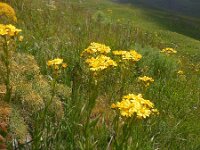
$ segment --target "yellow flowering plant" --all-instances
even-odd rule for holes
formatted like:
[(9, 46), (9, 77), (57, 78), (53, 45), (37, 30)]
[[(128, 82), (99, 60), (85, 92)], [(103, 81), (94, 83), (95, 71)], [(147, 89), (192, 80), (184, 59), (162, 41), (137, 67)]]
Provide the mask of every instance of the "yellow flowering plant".
[(15, 22), (17, 22), (17, 19), (15, 11), (11, 6), (5, 3), (1, 2), (0, 3), (0, 18), (4, 18), (3, 17), (7, 19), (11, 20)]
[(120, 111), (121, 116), (126, 117), (134, 117), (134, 116), (140, 119), (144, 119), (148, 117), (150, 117), (150, 115), (157, 113), (158, 115), (158, 110), (156, 109), (154, 109), (154, 104), (149, 100), (145, 100), (142, 96), (141, 94), (136, 95), (134, 94), (130, 94), (123, 96), (122, 101), (115, 104), (113, 103), (110, 108), (117, 109)]
[(118, 73), (120, 77), (119, 76), (120, 80), (120, 90), (121, 96), (123, 95), (126, 89), (126, 85), (128, 80), (127, 77), (131, 74), (133, 73), (130, 70), (132, 69), (129, 69), (135, 67), (136, 62), (138, 62), (142, 57), (142, 55), (138, 53), (134, 50), (127, 51), (123, 50), (114, 50), (116, 51), (112, 51), (113, 56), (114, 54), (114, 59), (115, 57), (117, 64), (118, 62), (119, 69)]
[[(12, 58), (10, 58), (12, 51), (16, 50), (15, 49), (15, 46), (12, 45), (15, 45), (15, 38), (21, 30), (22, 29), (18, 29), (14, 26), (10, 24), (6, 25), (4, 24), (0, 24), (0, 43), (2, 44), (2, 48), (3, 50), (1, 54), (1, 60), (3, 63), (6, 69), (6, 75), (4, 79), (4, 80), (6, 87), (5, 101), (9, 102), (10, 101), (12, 89), (10, 81), (10, 76), (11, 72), (10, 67), (11, 69), (10, 59)], [(14, 12), (13, 8), (6, 4), (0, 2), (0, 18), (3, 14), (4, 15), (9, 19), (9, 17), (13, 17), (14, 20), (16, 20), (15, 12)], [(11, 44), (12, 43), (14, 44)]]
[(68, 65), (65, 63), (63, 63), (63, 59), (57, 58), (56, 59), (50, 60), (47, 62), (47, 65), (48, 67), (53, 69), (53, 73), (55, 73), (56, 77), (58, 75), (58, 71), (61, 69), (65, 69)]
[(163, 48), (161, 51), (161, 53), (172, 54), (178, 53), (177, 52), (175, 49), (171, 48)]
[[(159, 114), (159, 112), (155, 107), (154, 109), (154, 104), (149, 100), (144, 99), (141, 94), (129, 94), (124, 96), (123, 96), (121, 101), (119, 102), (113, 103), (111, 106), (112, 109), (117, 110), (117, 114), (114, 119), (113, 122), (113, 129), (116, 135), (115, 146), (116, 144), (119, 149), (127, 149), (127, 142), (125, 141), (133, 140), (137, 140), (138, 128), (141, 127), (142, 123), (148, 118), (154, 114)], [(136, 137), (133, 136), (137, 135), (136, 136)]]
[(100, 55), (95, 58), (94, 57), (86, 59), (86, 62), (90, 68), (90, 70), (94, 72), (101, 71), (109, 67), (116, 67), (117, 65), (118, 64), (109, 57), (104, 55)]
[(111, 50), (110, 47), (103, 44), (92, 42), (89, 46), (89, 47), (84, 50), (81, 54), (82, 59), (83, 58), (86, 69), (87, 75), (89, 70), (89, 73), (94, 80), (95, 84), (97, 84), (98, 80), (100, 80), (103, 74), (105, 74), (105, 72), (111, 68), (118, 66), (118, 65), (112, 58), (107, 55), (109, 55)]
[(106, 54), (110, 53), (111, 50), (109, 46), (107, 46), (104, 44), (103, 44), (92, 42), (89, 47), (84, 50), (81, 54), (81, 56), (95, 55), (94, 54), (96, 55), (101, 54)]
[(180, 70), (176, 73), (179, 75), (184, 75), (184, 71), (182, 70)]
[(10, 24), (6, 25), (2, 24), (0, 24), (0, 35), (2, 36), (6, 36), (13, 37), (17, 35), (19, 35), (17, 34), (23, 30), (19, 29), (18, 29), (14, 26)]
[(142, 76), (144, 77), (138, 77), (138, 80), (142, 83), (143, 83), (145, 87), (151, 86), (149, 85), (154, 82), (154, 79), (150, 77), (146, 76)]
[(134, 50), (126, 51), (122, 50), (118, 50), (116, 51), (112, 51), (113, 55), (115, 56), (119, 56), (120, 58), (120, 62), (126, 61), (135, 62), (139, 61), (142, 57), (142, 55), (138, 53)]

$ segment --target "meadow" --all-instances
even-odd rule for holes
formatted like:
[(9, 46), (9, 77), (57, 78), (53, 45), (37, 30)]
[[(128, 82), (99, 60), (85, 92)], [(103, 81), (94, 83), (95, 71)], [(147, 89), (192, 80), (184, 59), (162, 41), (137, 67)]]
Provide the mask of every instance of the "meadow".
[(196, 150), (200, 149), (200, 138), (199, 134), (200, 126), (200, 39), (199, 33), (200, 29), (200, 19), (171, 13), (127, 4), (121, 4), (106, 0), (54, 0), (3, 0), (0, 4), (0, 137), (0, 149), (14, 149), (37, 150), (41, 149), (64, 150), (78, 149), (85, 150), (91, 149), (122, 150)]

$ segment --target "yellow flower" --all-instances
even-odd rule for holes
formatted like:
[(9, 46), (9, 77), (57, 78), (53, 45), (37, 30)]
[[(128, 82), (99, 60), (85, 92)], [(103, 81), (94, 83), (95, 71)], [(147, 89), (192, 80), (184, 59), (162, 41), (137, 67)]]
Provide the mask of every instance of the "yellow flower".
[(21, 29), (18, 29), (14, 26), (10, 24), (8, 25), (6, 25), (6, 30), (9, 36), (14, 36), (18, 34), (18, 33), (22, 31)]
[(154, 109), (154, 105), (151, 101), (143, 99), (142, 95), (140, 94), (137, 95), (133, 94), (129, 94), (124, 96), (121, 102), (117, 102), (116, 104), (112, 104), (111, 107), (111, 108), (115, 109), (119, 109), (121, 115), (127, 117), (131, 117), (135, 115), (138, 118), (144, 118), (149, 117), (152, 113), (156, 113), (159, 114), (157, 109)]
[(144, 107), (145, 108), (140, 109), (137, 113), (137, 117), (140, 118), (145, 118), (150, 116), (151, 112), (151, 110)]
[(56, 59), (50, 60), (47, 62), (47, 66), (50, 67), (52, 67), (56, 73), (57, 73), (57, 72), (60, 68), (64, 68), (65, 69), (68, 65), (65, 63), (63, 63), (63, 59), (57, 58)]
[(57, 58), (56, 59), (48, 61), (47, 64), (49, 66), (58, 65), (62, 64), (63, 60), (64, 59)]
[(103, 44), (92, 42), (94, 43), (91, 43), (89, 47), (82, 52), (81, 56), (83, 56), (85, 54), (95, 54), (96, 53), (105, 54), (109, 53), (111, 49), (110, 48), (110, 47)]
[(24, 38), (21, 34), (18, 38), (19, 41), (22, 42)]
[(63, 63), (62, 66), (63, 68), (67, 68), (65, 67), (69, 66), (65, 63)]
[(143, 82), (144, 83), (146, 87), (150, 85), (150, 83), (154, 82), (154, 79), (150, 77), (146, 76), (142, 76), (144, 77), (139, 77), (138, 80)]
[(113, 103), (111, 106), (111, 108), (117, 108), (116, 104)]
[(165, 48), (160, 51), (163, 53), (170, 54), (174, 53), (178, 53), (177, 52), (175, 49), (171, 48)]
[(111, 52), (115, 55), (126, 55), (124, 54), (128, 52), (126, 51), (121, 50), (117, 51), (113, 51)]
[(159, 115), (160, 114), (158, 110), (156, 109), (152, 109), (152, 111), (151, 109), (152, 113)]
[(128, 51), (118, 50), (120, 51), (113, 51), (112, 53), (117, 56), (121, 56), (122, 58), (122, 60), (126, 60), (135, 61), (133, 62), (139, 61), (142, 57), (142, 55), (138, 53), (134, 50)]
[(104, 55), (100, 55), (95, 58), (93, 57), (88, 59), (87, 58), (85, 62), (89, 65), (91, 71), (100, 71), (105, 69), (109, 67), (112, 67), (117, 66), (117, 63), (111, 59), (111, 58)]
[(185, 73), (181, 70), (180, 70), (176, 73), (179, 75), (183, 75)]
[(1, 24), (0, 25), (0, 35), (4, 35), (3, 36), (7, 34), (7, 32), (5, 28), (5, 25)]
[(131, 107), (131, 102), (128, 100), (123, 100), (119, 103), (118, 101), (117, 106), (118, 107), (122, 116), (124, 116), (128, 117), (133, 116), (131, 115), (135, 112), (134, 111), (130, 111)]
[(23, 30), (20, 29), (17, 29), (15, 26), (11, 25), (12, 24), (6, 25), (0, 24), (0, 35), (4, 36), (5, 35), (11, 36), (11, 37), (16, 35)]
[(144, 100), (140, 102), (142, 103), (142, 104), (147, 107), (152, 108), (154, 107), (154, 105), (151, 101), (147, 100)]
[(15, 12), (13, 8), (9, 5), (5, 3), (1, 2), (0, 3), (0, 17), (5, 16), (9, 19), (15, 21), (13, 22), (17, 22), (17, 20)]
[(141, 77), (137, 78), (141, 81), (148, 82), (154, 82), (154, 79), (150, 77), (146, 76)]

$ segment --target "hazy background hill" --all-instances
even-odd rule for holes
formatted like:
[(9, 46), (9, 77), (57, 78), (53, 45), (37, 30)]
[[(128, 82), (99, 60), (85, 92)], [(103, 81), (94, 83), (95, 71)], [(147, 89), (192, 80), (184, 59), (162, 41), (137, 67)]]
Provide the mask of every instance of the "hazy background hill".
[(176, 12), (181, 14), (183, 15), (187, 15), (196, 17), (200, 17), (200, 0), (118, 0), (119, 2), (126, 3), (131, 3), (141, 5), (148, 7), (152, 7), (154, 8), (167, 10), (172, 12)]

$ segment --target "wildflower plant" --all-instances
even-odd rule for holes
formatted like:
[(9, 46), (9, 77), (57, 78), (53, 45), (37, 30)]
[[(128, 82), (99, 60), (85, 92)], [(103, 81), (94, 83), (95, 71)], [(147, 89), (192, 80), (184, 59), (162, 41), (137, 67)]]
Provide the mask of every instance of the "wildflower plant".
[[(111, 108), (117, 110), (118, 113), (117, 114), (113, 122), (113, 129), (115, 133), (117, 138), (113, 141), (114, 145), (116, 148), (117, 149), (127, 149), (127, 144), (124, 144), (130, 140), (136, 141), (136, 145), (137, 143), (137, 135), (134, 134), (138, 134), (137, 128), (141, 125), (141, 121), (146, 119), (155, 114), (158, 115), (159, 113), (159, 111), (158, 110), (154, 108), (154, 104), (149, 100), (144, 99), (141, 94), (136, 95), (134, 94), (129, 94), (124, 96), (123, 96), (121, 101), (116, 103), (111, 104)], [(121, 119), (121, 120), (119, 119), (120, 117)], [(136, 132), (135, 130), (136, 128)]]
[(1, 20), (7, 20), (7, 19), (12, 21), (17, 22), (17, 19), (15, 11), (11, 6), (6, 3), (0, 2), (0, 16)]
[(63, 59), (57, 58), (56, 59), (50, 60), (47, 62), (47, 65), (50, 70), (52, 74), (51, 80), (52, 96), (47, 105), (45, 108), (46, 112), (47, 111), (49, 106), (50, 106), (52, 102), (54, 97), (55, 97), (56, 90), (56, 86), (58, 83), (58, 79), (59, 75), (63, 70), (67, 68), (67, 64), (65, 63), (63, 63)]
[(180, 75), (184, 75), (184, 71), (182, 70), (180, 70), (176, 72), (178, 73), (176, 74)]
[[(12, 52), (13, 51), (15, 50), (15, 46), (13, 46), (13, 42), (15, 45), (15, 41), (16, 37), (21, 30), (22, 29), (18, 29), (14, 26), (10, 24), (6, 25), (4, 24), (0, 24), (0, 38), (3, 51), (1, 53), (1, 60), (4, 64), (6, 71), (6, 76), (5, 74), (4, 80), (6, 87), (5, 101), (9, 102), (10, 100), (11, 93), (12, 89), (10, 82), (10, 74), (11, 72), (10, 67), (11, 69), (10, 58), (11, 60), (10, 56)], [(2, 14), (6, 15), (16, 17), (14, 11), (9, 5), (2, 3), (0, 3), (0, 7), (2, 7), (2, 9), (0, 12), (0, 14)]]
[[(47, 127), (47, 118), (49, 123), (53, 122), (53, 125), (61, 120), (63, 116), (63, 107), (60, 96), (63, 97), (59, 92), (59, 96), (54, 92), (45, 77), (41, 75), (40, 70), (33, 56), (26, 54), (21, 54), (16, 51), (16, 47), (17, 41), (23, 41), (23, 36), (19, 34), (22, 30), (18, 28), (11, 24), (0, 24), (0, 124), (5, 123), (6, 125), (6, 132), (1, 132), (1, 126), (0, 129), (0, 147), (8, 145), (7, 149), (13, 149), (13, 144), (20, 146), (27, 143), (27, 137), (29, 137), (29, 141), (32, 137), (34, 138), (33, 147), (37, 147), (38, 141), (40, 142), (40, 139), (37, 137), (48, 137), (47, 135), (43, 136), (44, 134), (43, 127)], [(58, 78), (63, 69), (67, 67), (67, 63), (60, 63), (64, 61), (61, 59), (56, 59), (48, 62), (48, 65), (53, 74), (51, 78), (52, 78), (52, 86), (60, 88), (60, 84), (56, 84)], [(0, 3), (0, 15), (1, 21), (8, 22), (12, 22), (16, 21), (15, 15), (14, 11), (9, 5)], [(30, 134), (29, 130), (31, 125), (32, 129)], [(47, 113), (50, 117), (46, 117)], [(45, 124), (41, 124), (44, 120)], [(64, 90), (66, 95), (68, 93)], [(3, 139), (2, 143), (1, 145), (1, 139)], [(44, 119), (41, 122), (41, 118)], [(9, 138), (6, 136), (9, 135)], [(5, 9), (2, 7), (6, 7)]]
[(81, 54), (81, 56), (85, 56), (88, 57), (88, 55), (95, 55), (102, 54), (106, 54), (110, 53), (111, 50), (109, 46), (107, 46), (104, 44), (92, 42), (89, 47), (84, 50)]
[(126, 51), (120, 50), (118, 51), (112, 51), (113, 55), (118, 56), (121, 58), (120, 61), (121, 62), (126, 61), (135, 62), (139, 61), (142, 57), (142, 55), (138, 53), (134, 50)]
[(145, 100), (142, 96), (141, 94), (136, 95), (134, 94), (129, 94), (124, 96), (123, 95), (122, 101), (115, 104), (113, 103), (111, 106), (111, 108), (119, 110), (121, 115), (124, 117), (135, 117), (139, 119), (144, 119), (148, 117), (150, 117), (151, 114), (158, 113), (158, 110), (156, 109), (154, 109), (154, 104), (149, 100)]
[(55, 80), (58, 76), (61, 70), (66, 68), (67, 66), (67, 64), (65, 63), (63, 63), (63, 59), (57, 58), (56, 59), (50, 60), (47, 62), (47, 66), (53, 71), (53, 76)]
[(138, 53), (134, 50), (127, 51), (123, 50), (114, 50), (116, 51), (112, 51), (112, 55), (113, 54), (115, 59), (118, 64), (119, 68), (120, 82), (121, 87), (120, 89), (121, 97), (124, 94), (127, 80), (127, 77), (131, 74), (133, 73), (130, 73), (130, 68), (136, 67), (135, 66), (136, 62), (138, 62), (142, 57), (142, 55)]
[(110, 47), (103, 44), (92, 42), (89, 46), (89, 47), (84, 50), (81, 54), (81, 56), (85, 62), (85, 63), (87, 66), (91, 75), (94, 79), (95, 82), (97, 82), (97, 78), (100, 79), (101, 75), (102, 74), (106, 72), (104, 71), (111, 69), (109, 68), (113, 68), (117, 66), (117, 64), (109, 55), (111, 51), (111, 49)]
[(47, 104), (45, 108), (44, 116), (45, 118), (46, 112), (48, 109), (48, 108), (51, 104), (55, 96), (56, 92), (56, 86), (58, 83), (58, 79), (59, 75), (62, 71), (62, 70), (66, 69), (67, 65), (66, 63), (63, 63), (63, 59), (57, 58), (56, 59), (50, 60), (47, 62), (47, 65), (52, 72), (52, 76), (51, 80), (52, 78), (51, 86), (52, 90), (52, 94), (51, 98)]
[(170, 54), (174, 54), (178, 52), (174, 49), (172, 48), (163, 48), (161, 51), (161, 53), (165, 53), (169, 55)]
[(150, 86), (150, 84), (154, 82), (154, 79), (150, 77), (146, 76), (142, 76), (144, 77), (138, 77), (138, 81), (142, 83), (146, 88), (149, 86)]
[(95, 58), (94, 57), (86, 59), (86, 62), (90, 68), (91, 71), (96, 72), (101, 71), (107, 68), (112, 67), (116, 67), (117, 65), (118, 64), (109, 57), (104, 55), (100, 55)]

